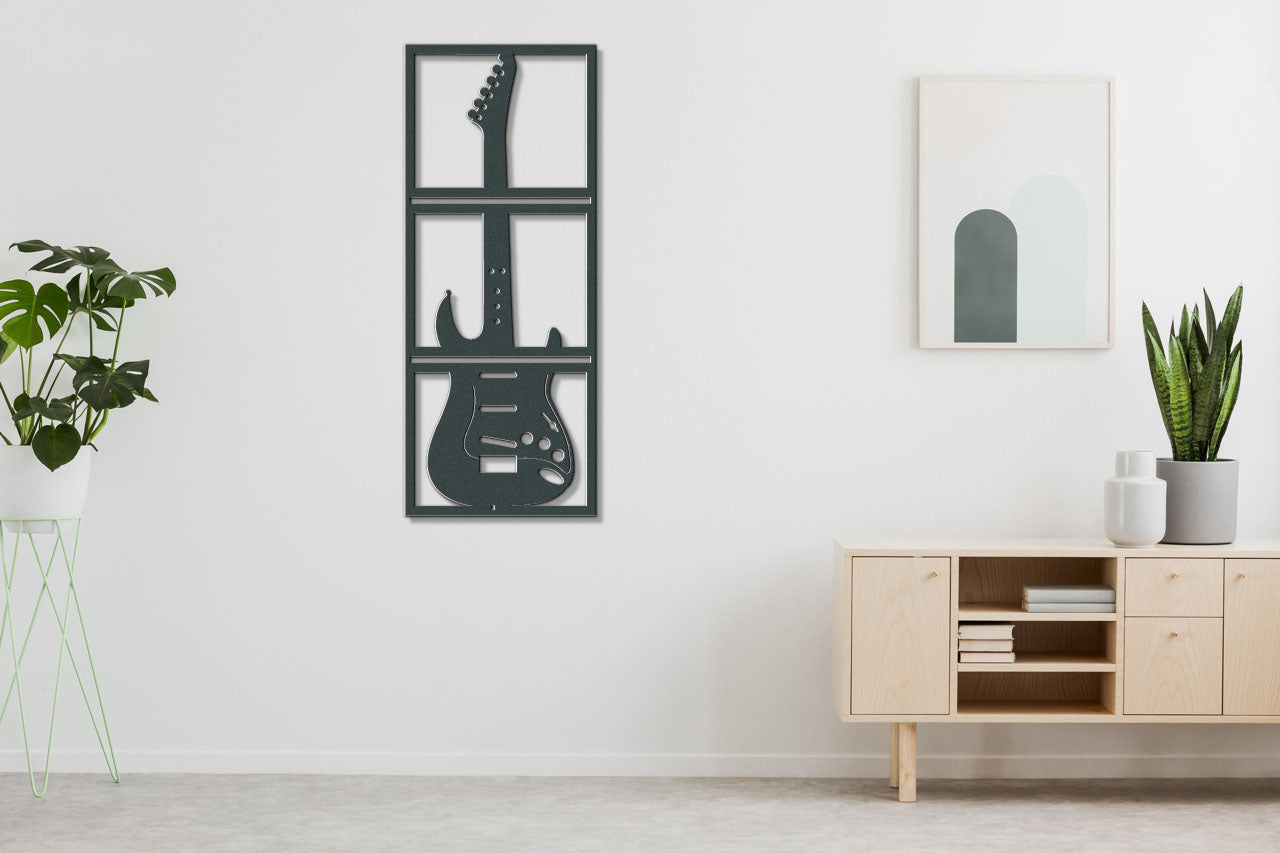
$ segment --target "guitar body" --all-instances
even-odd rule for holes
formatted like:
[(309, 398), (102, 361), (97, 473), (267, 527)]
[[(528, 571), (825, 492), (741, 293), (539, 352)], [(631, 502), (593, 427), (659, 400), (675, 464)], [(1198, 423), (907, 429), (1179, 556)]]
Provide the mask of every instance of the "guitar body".
[[(457, 365), (450, 370), (450, 393), (428, 450), (427, 467), (432, 482), (442, 495), (455, 503), (498, 510), (546, 503), (564, 493), (572, 483), (574, 468), (572, 444), (550, 394), (554, 371), (540, 365), (530, 364), (498, 369), (483, 365)], [(515, 458), (515, 472), (483, 473), (481, 457), (491, 457), (498, 466)]]

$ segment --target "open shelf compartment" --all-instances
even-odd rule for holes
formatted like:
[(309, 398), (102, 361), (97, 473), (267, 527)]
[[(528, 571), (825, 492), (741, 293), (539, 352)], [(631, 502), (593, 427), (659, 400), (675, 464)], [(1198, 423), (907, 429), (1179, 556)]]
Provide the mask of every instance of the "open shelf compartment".
[(958, 598), (959, 618), (963, 621), (978, 621), (1115, 622), (1116, 613), (1028, 613), (1021, 609), (1022, 587), (1028, 584), (1106, 584), (1119, 592), (1119, 560), (1113, 557), (972, 556), (959, 558), (958, 573)]
[(1059, 715), (1116, 716), (1116, 672), (1047, 672), (1001, 671), (997, 672), (960, 672), (958, 676), (957, 714), (961, 716), (999, 715), (1004, 716), (1050, 716)]
[[(1082, 621), (1033, 621), (1014, 625), (1013, 649), (1015, 654), (1015, 663), (957, 663), (957, 672), (1115, 672), (1118, 658), (1118, 627), (1116, 622)], [(960, 621), (966, 621), (962, 613)]]

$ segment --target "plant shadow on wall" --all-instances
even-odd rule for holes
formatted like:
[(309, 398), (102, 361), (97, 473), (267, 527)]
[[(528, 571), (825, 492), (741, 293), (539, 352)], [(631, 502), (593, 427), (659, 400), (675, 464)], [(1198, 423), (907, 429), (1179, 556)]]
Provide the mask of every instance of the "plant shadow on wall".
[[(37, 239), (11, 244), (23, 253), (49, 253), (32, 264), (29, 271), (67, 277), (62, 284), (48, 282), (37, 286), (23, 278), (0, 282), (0, 363), (17, 356), (21, 389), (14, 395), (0, 380), (0, 391), (16, 431), (16, 441), (7, 429), (0, 429), (0, 437), (9, 445), (29, 445), (40, 463), (52, 471), (74, 460), (84, 445), (90, 446), (106, 425), (111, 411), (129, 406), (138, 398), (159, 402), (146, 386), (150, 360), (119, 361), (120, 345), (125, 318), (137, 301), (151, 295), (172, 295), (177, 283), (169, 268), (130, 272), (121, 267), (106, 250), (91, 246), (58, 247)], [(88, 354), (70, 354), (61, 348), (80, 317), (88, 326)], [(46, 363), (35, 359), (35, 349), (46, 342), (53, 346)]]

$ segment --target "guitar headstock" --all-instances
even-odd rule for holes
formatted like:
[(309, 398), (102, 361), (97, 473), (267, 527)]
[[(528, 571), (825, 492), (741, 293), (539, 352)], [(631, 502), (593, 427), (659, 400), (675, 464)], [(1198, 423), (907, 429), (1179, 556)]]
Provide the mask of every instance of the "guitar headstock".
[(474, 108), (468, 112), (468, 116), (475, 125), (483, 130), (487, 124), (505, 122), (510, 104), (516, 73), (516, 61), (513, 53), (500, 53), (498, 64), (493, 66), (491, 75), (486, 80), (486, 85), (479, 90), (479, 96), (473, 103)]

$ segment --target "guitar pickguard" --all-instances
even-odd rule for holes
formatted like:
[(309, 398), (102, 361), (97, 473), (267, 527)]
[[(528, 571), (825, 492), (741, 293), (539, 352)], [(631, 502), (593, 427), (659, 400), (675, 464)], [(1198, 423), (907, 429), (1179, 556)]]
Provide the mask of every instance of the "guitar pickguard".
[[(432, 482), (443, 496), (461, 505), (486, 506), (491, 510), (539, 504), (555, 499), (570, 487), (574, 473), (573, 447), (550, 393), (555, 373), (532, 364), (512, 370), (497, 370), (480, 366), (454, 367), (450, 372), (450, 393), (431, 443), (427, 463)], [(485, 474), (480, 457), (502, 460), (515, 459), (516, 471)]]

